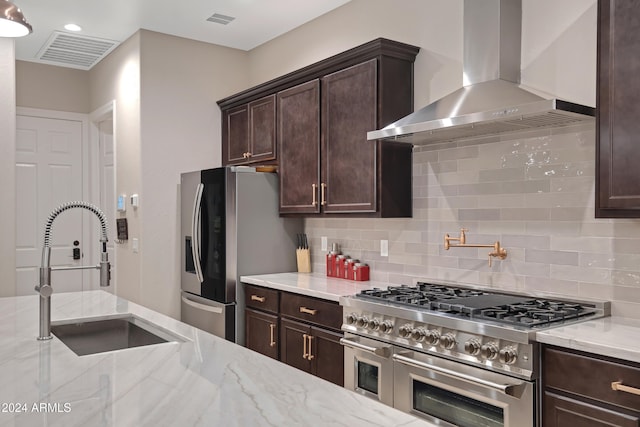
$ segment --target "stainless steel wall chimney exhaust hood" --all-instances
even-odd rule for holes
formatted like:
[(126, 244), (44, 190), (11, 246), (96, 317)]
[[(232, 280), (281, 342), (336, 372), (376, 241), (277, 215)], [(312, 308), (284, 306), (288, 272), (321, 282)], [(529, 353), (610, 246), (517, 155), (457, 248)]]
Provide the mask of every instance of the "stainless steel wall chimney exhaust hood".
[(522, 9), (521, 0), (464, 0), (464, 40), (463, 81), (464, 87), (391, 124), (380, 130), (368, 132), (368, 140), (390, 140), (418, 145), (528, 130), (535, 128), (565, 126), (594, 120), (595, 108), (556, 99), (545, 99), (520, 87), (520, 65)]

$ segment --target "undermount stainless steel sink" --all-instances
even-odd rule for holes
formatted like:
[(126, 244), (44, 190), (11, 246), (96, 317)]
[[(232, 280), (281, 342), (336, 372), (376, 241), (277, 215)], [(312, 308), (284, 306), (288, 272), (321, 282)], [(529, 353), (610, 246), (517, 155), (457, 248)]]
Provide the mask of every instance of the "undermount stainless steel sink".
[(171, 342), (184, 342), (181, 338), (151, 323), (130, 314), (124, 316), (94, 319), (80, 319), (58, 322), (51, 327), (51, 332), (76, 354), (80, 356), (131, 348)]

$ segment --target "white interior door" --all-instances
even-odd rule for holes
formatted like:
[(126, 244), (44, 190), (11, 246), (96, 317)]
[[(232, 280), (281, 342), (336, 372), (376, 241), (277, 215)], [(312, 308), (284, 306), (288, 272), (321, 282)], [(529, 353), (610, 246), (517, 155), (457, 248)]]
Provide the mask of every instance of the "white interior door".
[[(16, 270), (16, 295), (27, 295), (35, 293), (34, 288), (39, 279), (39, 273), (46, 220), (53, 209), (65, 202), (82, 200), (83, 192), (82, 153), (82, 123), (77, 121), (17, 115), (16, 147)], [(83, 255), (85, 244), (83, 230), (84, 209), (71, 209), (60, 214), (56, 219), (51, 230), (51, 266), (83, 266)], [(51, 281), (54, 292), (83, 291), (82, 270), (53, 272)], [(79, 248), (82, 257), (74, 261), (73, 248)]]

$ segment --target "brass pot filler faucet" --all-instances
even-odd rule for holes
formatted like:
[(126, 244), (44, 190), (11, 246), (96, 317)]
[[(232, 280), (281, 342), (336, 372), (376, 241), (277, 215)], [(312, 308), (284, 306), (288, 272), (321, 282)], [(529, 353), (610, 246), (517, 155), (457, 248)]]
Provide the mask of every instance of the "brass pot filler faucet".
[[(444, 246), (445, 250), (449, 250), (450, 248), (457, 247), (493, 248), (494, 250), (488, 254), (489, 268), (492, 264), (492, 257), (498, 257), (503, 260), (507, 257), (507, 252), (505, 248), (501, 247), (500, 243), (501, 242), (497, 241), (493, 244), (466, 244), (466, 237), (465, 233), (468, 229), (461, 228), (459, 237), (450, 237), (449, 234), (445, 234), (444, 241)], [(456, 244), (451, 244), (451, 241), (459, 242)]]

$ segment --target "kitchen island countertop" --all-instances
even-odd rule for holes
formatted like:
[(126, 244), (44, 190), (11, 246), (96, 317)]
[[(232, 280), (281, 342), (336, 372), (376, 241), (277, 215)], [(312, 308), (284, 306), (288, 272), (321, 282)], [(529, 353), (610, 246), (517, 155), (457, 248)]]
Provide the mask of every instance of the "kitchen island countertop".
[(362, 290), (371, 289), (375, 287), (382, 288), (386, 288), (389, 284), (370, 281), (355, 281), (330, 277), (319, 273), (302, 273), (290, 272), (288, 273), (279, 273), (259, 275), (241, 276), (241, 282), (299, 294), (323, 299), (338, 302), (341, 296), (355, 295)]
[(107, 317), (131, 313), (183, 338), (182, 342), (174, 342), (78, 357), (56, 337), (49, 341), (38, 341), (38, 295), (0, 298), (0, 426), (218, 426), (427, 426), (431, 424), (212, 335), (103, 291), (72, 292), (52, 295), (52, 320)]

